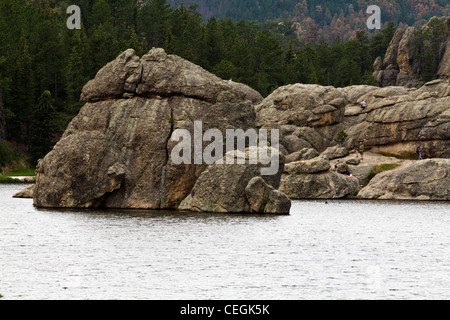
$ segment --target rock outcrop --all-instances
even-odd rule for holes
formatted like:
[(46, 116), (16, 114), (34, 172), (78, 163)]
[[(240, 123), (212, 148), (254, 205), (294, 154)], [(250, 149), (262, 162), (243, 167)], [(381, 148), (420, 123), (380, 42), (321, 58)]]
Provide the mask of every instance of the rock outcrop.
[[(191, 193), (198, 178), (206, 165), (202, 163), (176, 165), (172, 160), (172, 150), (177, 144), (172, 135), (178, 129), (185, 129), (194, 136), (194, 122), (201, 121), (201, 134), (209, 129), (218, 129), (224, 137), (227, 129), (255, 129), (255, 117), (254, 104), (263, 100), (257, 92), (242, 84), (222, 80), (196, 65), (174, 55), (168, 55), (161, 49), (153, 49), (140, 59), (130, 48), (99, 71), (94, 79), (88, 82), (82, 91), (81, 100), (86, 103), (67, 128), (63, 136), (50, 153), (38, 164), (37, 171), (34, 204), (39, 207), (87, 207), (154, 209), (174, 209)], [(220, 184), (219, 177), (215, 177), (214, 182)], [(220, 179), (230, 179), (225, 174)]]
[[(414, 43), (416, 29), (412, 26), (405, 29), (398, 29), (394, 35), (386, 52), (384, 60), (379, 57), (374, 61), (374, 76), (378, 83), (381, 87), (396, 86), (402, 86), (412, 88), (420, 88), (425, 83), (421, 80), (423, 67), (418, 56), (415, 52)], [(436, 76), (438, 78), (448, 78), (450, 69), (450, 42), (447, 37), (443, 42), (439, 44), (439, 51), (438, 56), (439, 60), (439, 64)], [(447, 31), (450, 30), (450, 17), (442, 17), (441, 20)], [(429, 28), (427, 23), (423, 28)]]
[(288, 214), (290, 210), (291, 204), (291, 200), (283, 193), (275, 189), (271, 186), (266, 183), (261, 177), (254, 177), (248, 184), (245, 189), (245, 193), (248, 200), (250, 212), (255, 213), (281, 213)]
[(330, 147), (325, 150), (320, 156), (329, 160), (346, 157), (348, 153), (346, 148), (345, 147), (333, 146), (335, 147)]
[(416, 161), (403, 165), (396, 169), (378, 174), (372, 179), (368, 185), (359, 192), (358, 197), (365, 199), (392, 199), (415, 200), (450, 200), (450, 159), (428, 159), (421, 161)]
[(303, 84), (295, 84), (281, 87), (276, 90), (259, 104), (255, 107), (257, 115), (256, 124), (260, 128), (276, 129), (280, 130), (281, 144), (289, 155), (290, 154), (297, 152), (304, 148), (310, 148), (322, 152), (333, 142), (329, 130), (330, 126), (344, 121), (345, 109), (347, 102), (345, 94), (342, 90), (331, 87), (324, 87), (319, 85)]
[[(297, 84), (280, 87), (264, 100), (257, 92), (242, 84), (222, 80), (201, 68), (179, 57), (167, 54), (161, 49), (153, 49), (140, 59), (131, 48), (105, 66), (83, 89), (81, 99), (86, 104), (68, 126), (62, 138), (53, 149), (38, 165), (34, 201), (38, 207), (90, 207), (156, 209), (173, 209), (220, 212), (286, 212), (288, 197), (302, 199), (352, 197), (367, 177), (370, 167), (352, 161), (341, 166), (361, 168), (363, 181), (341, 174), (330, 168), (330, 160), (345, 157), (361, 140), (367, 150), (408, 157), (414, 157), (420, 145), (426, 158), (450, 158), (450, 84), (441, 79), (428, 82), (418, 89), (401, 87), (352, 86), (343, 88), (306, 84)], [(200, 134), (215, 128), (225, 137), (227, 129), (278, 129), (280, 138), (279, 150), (286, 165), (284, 172), (269, 178), (258, 173), (256, 165), (236, 165), (174, 164), (171, 153), (178, 144), (173, 133), (182, 128), (194, 135), (197, 120), (201, 122)], [(405, 54), (407, 46), (404, 37), (409, 31), (402, 31), (393, 40), (398, 46), (392, 47), (384, 62), (377, 59), (378, 67), (387, 63), (394, 69), (395, 63), (404, 70), (408, 66), (399, 62), (399, 54)], [(364, 111), (360, 108), (360, 103), (364, 100), (368, 104)], [(191, 154), (195, 151), (193, 142), (191, 148)], [(204, 148), (209, 144), (201, 140)]]
[(299, 151), (293, 153), (286, 156), (286, 163), (294, 162), (302, 160), (309, 160), (316, 157), (318, 154), (318, 153), (315, 149), (311, 148), (304, 148)]
[(349, 149), (355, 146), (362, 140), (366, 146), (373, 149), (371, 151), (389, 153), (406, 157), (415, 157), (417, 146), (421, 146), (427, 158), (450, 158), (450, 85), (443, 80), (436, 80), (425, 84), (421, 89), (406, 89), (402, 87), (391, 87), (381, 88), (370, 92), (359, 98), (359, 101), (365, 100), (367, 104), (364, 120), (344, 130), (349, 135), (344, 145)]
[(27, 187), (23, 190), (14, 194), (13, 198), (19, 198), (32, 199), (34, 196), (35, 185), (34, 184)]
[[(279, 157), (279, 167), (276, 175), (261, 176), (261, 168), (269, 166), (259, 162), (256, 164), (239, 164), (238, 159), (245, 159), (248, 163), (250, 151), (253, 147), (244, 153), (237, 151), (230, 152), (226, 154), (224, 159), (219, 160), (222, 164), (215, 164), (207, 168), (200, 176), (190, 194), (180, 203), (179, 210), (231, 213), (253, 212), (262, 213), (281, 213), (285, 214), (289, 213), (290, 205), (290, 201), (288, 197), (282, 193), (276, 190), (279, 186), (280, 180), (284, 165), (284, 156)], [(229, 165), (224, 160), (230, 156), (235, 164)], [(273, 149), (269, 147), (265, 153), (269, 155), (272, 154)]]
[(349, 196), (353, 196), (358, 192), (359, 188), (358, 180), (354, 177), (348, 177), (342, 174), (330, 170), (331, 166), (328, 160), (323, 157), (317, 157), (310, 160), (294, 162), (286, 165), (279, 190), (284, 193), (292, 199), (333, 199), (344, 198)]
[[(394, 86), (381, 88), (373, 86), (352, 86), (343, 88), (323, 87), (318, 85), (298, 84), (280, 87), (255, 107), (257, 127), (280, 130), (281, 148), (285, 150), (287, 162), (311, 159), (315, 150), (328, 158), (346, 156), (346, 150), (352, 150), (362, 140), (366, 148), (378, 152), (389, 153), (404, 157), (415, 157), (417, 146), (421, 146), (427, 157), (450, 158), (450, 123), (449, 119), (450, 93), (450, 84), (444, 80), (434, 80), (417, 89)], [(337, 149), (337, 138), (342, 131), (348, 135), (342, 144), (344, 148)], [(364, 100), (367, 104), (366, 110), (362, 111), (360, 104)], [(305, 158), (302, 157), (306, 150), (311, 150)]]

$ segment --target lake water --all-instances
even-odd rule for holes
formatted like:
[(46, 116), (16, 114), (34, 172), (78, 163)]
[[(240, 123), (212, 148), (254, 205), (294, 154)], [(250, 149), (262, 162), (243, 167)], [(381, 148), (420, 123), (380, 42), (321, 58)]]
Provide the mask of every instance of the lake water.
[(34, 208), (31, 199), (13, 199), (12, 195), (25, 185), (0, 185), (0, 293), (7, 299), (227, 299), (235, 300), (259, 299), (450, 299), (450, 202), (327, 201), (294, 201), (290, 216), (265, 215), (199, 214), (168, 212), (130, 211), (46, 210)]

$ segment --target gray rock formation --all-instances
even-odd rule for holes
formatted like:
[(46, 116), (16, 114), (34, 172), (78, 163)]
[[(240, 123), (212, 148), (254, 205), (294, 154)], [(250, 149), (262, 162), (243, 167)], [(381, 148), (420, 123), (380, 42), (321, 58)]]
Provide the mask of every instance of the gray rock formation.
[(155, 48), (141, 58), (139, 58), (132, 49), (128, 49), (100, 70), (94, 79), (88, 82), (83, 89), (81, 96), (81, 102), (92, 102), (113, 99), (130, 98), (135, 96), (149, 98), (178, 96), (195, 99), (212, 103), (221, 102), (238, 102), (249, 101), (256, 103), (262, 100), (261, 95), (247, 86), (242, 84), (230, 81), (224, 81), (200, 67), (175, 55), (167, 55), (163, 49)]
[(23, 190), (17, 193), (12, 197), (14, 198), (23, 198), (32, 199), (34, 196), (35, 185), (34, 184), (27, 187)]
[[(154, 209), (176, 208), (187, 195), (200, 194), (199, 187), (193, 188), (199, 176), (206, 180), (207, 174), (218, 167), (206, 168), (206, 164), (186, 164), (176, 165), (172, 160), (172, 150), (178, 143), (172, 140), (175, 129), (185, 129), (194, 136), (194, 121), (202, 121), (201, 133), (213, 128), (218, 130), (225, 136), (225, 129), (246, 129), (255, 128), (255, 116), (254, 105), (263, 99), (257, 92), (242, 84), (222, 80), (199, 67), (177, 56), (168, 55), (161, 49), (153, 49), (140, 59), (131, 49), (124, 52), (98, 72), (95, 78), (87, 83), (82, 92), (81, 98), (86, 104), (68, 126), (63, 136), (53, 149), (38, 165), (34, 201), (37, 207), (87, 207)], [(238, 193), (231, 184), (226, 193), (230, 195), (227, 199), (237, 208), (249, 180), (255, 176), (251, 174)], [(226, 168), (219, 177), (207, 181), (218, 185), (230, 179)], [(273, 176), (270, 185), (278, 187), (280, 176)], [(255, 171), (252, 166), (241, 165), (242, 172)], [(211, 206), (203, 208), (216, 211), (213, 206), (220, 207), (219, 199)], [(211, 190), (218, 193), (218, 189)]]
[(450, 78), (450, 73), (449, 75), (450, 69), (450, 41), (447, 41), (447, 43), (445, 47), (444, 54), (440, 63), (439, 68), (437, 74), (440, 78)]
[(337, 89), (333, 87), (324, 87), (319, 85), (301, 84), (294, 84), (281, 87), (276, 90), (259, 104), (255, 108), (257, 115), (256, 123), (259, 128), (280, 129), (281, 144), (284, 148), (290, 154), (297, 152), (305, 148), (311, 148), (320, 152), (324, 151), (333, 142), (328, 128), (343, 121), (347, 102), (345, 94), (342, 90)]
[(304, 148), (299, 151), (292, 153), (286, 156), (286, 163), (294, 162), (302, 160), (309, 160), (316, 157), (318, 154), (318, 153), (315, 149), (311, 148)]
[(336, 171), (337, 173), (346, 174), (348, 171), (349, 173), (349, 167), (347, 163), (339, 163), (337, 166)]
[[(394, 86), (402, 86), (412, 88), (420, 88), (424, 83), (421, 79), (422, 67), (421, 63), (415, 54), (414, 49), (414, 38), (416, 30), (413, 26), (405, 29), (398, 29), (394, 35), (386, 52), (384, 60), (379, 57), (374, 61), (374, 76), (378, 83), (381, 87)], [(439, 65), (436, 77), (445, 78), (449, 78), (450, 62), (450, 41), (447, 39), (440, 45), (441, 49), (439, 55)], [(450, 17), (440, 18), (448, 30), (450, 30)], [(429, 27), (426, 24), (424, 28)]]
[(403, 165), (396, 169), (378, 174), (370, 181), (368, 185), (359, 192), (358, 197), (365, 199), (394, 199), (417, 200), (450, 200), (450, 159), (427, 159), (429, 160), (416, 161)]
[(373, 149), (371, 151), (389, 153), (409, 157), (414, 157), (418, 146), (422, 147), (427, 158), (450, 158), (450, 124), (449, 120), (450, 104), (450, 85), (443, 80), (436, 80), (426, 84), (419, 89), (406, 89), (402, 87), (388, 87), (375, 90), (360, 97), (359, 101), (365, 100), (367, 104), (365, 120), (355, 124), (344, 131), (349, 135), (344, 145), (348, 148), (352, 148), (357, 145), (359, 141), (364, 141), (365, 146)]
[[(263, 128), (276, 128), (280, 130), (281, 145), (286, 151), (287, 163), (304, 159), (302, 150), (311, 149), (326, 155), (330, 150), (323, 153), (328, 147), (336, 147), (338, 134), (343, 131), (348, 135), (342, 146), (350, 150), (363, 141), (367, 149), (379, 152), (391, 153), (399, 156), (414, 157), (418, 146), (422, 147), (427, 157), (450, 157), (450, 134), (449, 113), (450, 84), (443, 80), (434, 80), (417, 89), (394, 86), (381, 88), (372, 86), (353, 86), (342, 88), (323, 87), (316, 85), (307, 85), (299, 84), (282, 87), (276, 90), (256, 107), (257, 126)], [(318, 124), (313, 110), (331, 111), (321, 115), (330, 118), (332, 122)], [(338, 117), (334, 117), (332, 109), (320, 107), (333, 105), (341, 112)], [(360, 104), (364, 100), (368, 104), (363, 113)], [(341, 149), (341, 156), (345, 156), (345, 150)]]
[[(290, 201), (287, 196), (276, 190), (279, 186), (281, 176), (284, 166), (284, 157), (280, 156), (280, 160), (278, 170), (276, 175), (261, 176), (261, 168), (269, 166), (259, 162), (256, 164), (238, 164), (237, 159), (244, 159), (248, 162), (252, 148), (246, 150), (245, 155), (241, 152), (237, 151), (226, 153), (225, 158), (230, 156), (235, 164), (215, 164), (210, 166), (201, 174), (191, 192), (181, 203), (178, 209), (182, 210), (231, 213), (251, 212), (270, 213), (289, 213)], [(273, 148), (268, 148), (267, 154), (271, 154)], [(253, 178), (261, 178), (256, 180)]]
[(317, 157), (312, 159), (303, 161), (299, 161), (290, 163), (285, 165), (285, 173), (293, 175), (298, 174), (311, 174), (323, 172), (328, 171), (331, 167), (328, 161), (321, 157)]
[(250, 180), (245, 190), (248, 201), (250, 212), (261, 213), (275, 213), (288, 214), (290, 210), (291, 204), (291, 200), (287, 196), (266, 183), (261, 177), (255, 177)]
[(339, 173), (330, 170), (331, 166), (328, 160), (322, 157), (318, 157), (305, 161), (300, 161), (286, 164), (279, 191), (285, 193), (290, 199), (333, 199), (342, 198), (355, 195), (359, 189), (359, 184), (357, 179), (353, 177), (351, 178)]
[(347, 156), (348, 152), (347, 153), (347, 148), (343, 147), (335, 146), (334, 147), (330, 147), (325, 150), (320, 156), (326, 159), (330, 160), (340, 158)]
[(344, 163), (351, 165), (355, 165), (355, 166), (360, 164), (361, 160), (360, 158), (353, 158), (346, 160), (346, 162)]

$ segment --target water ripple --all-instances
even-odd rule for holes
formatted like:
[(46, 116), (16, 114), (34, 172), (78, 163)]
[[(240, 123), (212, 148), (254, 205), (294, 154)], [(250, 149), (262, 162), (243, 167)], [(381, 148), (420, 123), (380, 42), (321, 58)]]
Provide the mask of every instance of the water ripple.
[(7, 299), (450, 299), (450, 204), (446, 202), (332, 201), (294, 201), (290, 216), (258, 215), (181, 214), (177, 212), (58, 210), (34, 209), (31, 200), (13, 199), (12, 195), (24, 186), (0, 185), (0, 293)]

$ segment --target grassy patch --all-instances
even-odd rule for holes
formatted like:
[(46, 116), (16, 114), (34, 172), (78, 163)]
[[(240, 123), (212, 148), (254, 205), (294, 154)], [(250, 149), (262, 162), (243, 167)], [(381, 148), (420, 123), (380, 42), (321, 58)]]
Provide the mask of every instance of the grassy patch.
[(14, 179), (10, 177), (4, 175), (0, 175), (0, 183), (22, 183), (22, 182), (16, 179)]
[(402, 165), (398, 164), (382, 164), (380, 165), (374, 166), (370, 172), (368, 177), (369, 181), (376, 175), (380, 173), (398, 168), (398, 167)]
[(34, 168), (27, 168), (23, 166), (20, 166), (3, 174), (6, 176), (35, 176), (36, 173)]

